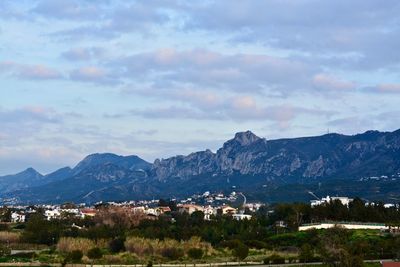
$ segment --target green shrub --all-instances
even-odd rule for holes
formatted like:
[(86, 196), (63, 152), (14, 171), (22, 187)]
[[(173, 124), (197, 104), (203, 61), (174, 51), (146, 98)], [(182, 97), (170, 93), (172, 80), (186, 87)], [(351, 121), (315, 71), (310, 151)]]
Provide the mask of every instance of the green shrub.
[(204, 253), (202, 249), (198, 248), (192, 248), (188, 250), (188, 256), (193, 259), (200, 259), (202, 258)]
[(80, 263), (82, 259), (83, 255), (83, 252), (79, 250), (75, 250), (67, 254), (66, 261), (72, 263)]
[(182, 249), (173, 247), (166, 247), (161, 250), (161, 255), (165, 258), (167, 258), (171, 260), (177, 260), (183, 257), (184, 256), (184, 252)]
[(122, 252), (120, 251), (125, 251), (125, 249), (124, 240), (120, 238), (116, 238), (118, 239), (114, 239), (109, 242), (109, 248), (110, 252), (115, 253)]
[(5, 224), (1, 223), (0, 226), (0, 231), (9, 231), (10, 229), (9, 225), (7, 224)]
[(263, 260), (264, 264), (284, 264), (286, 259), (281, 256), (277, 254), (272, 254), (272, 255), (268, 257)]
[(0, 257), (2, 257), (10, 255), (11, 251), (9, 247), (5, 246), (4, 244), (0, 244)]
[(22, 258), (31, 259), (35, 257), (36, 255), (36, 253), (34, 252), (22, 252), (14, 254), (11, 256), (14, 258)]
[(301, 248), (300, 250), (299, 257), (300, 262), (304, 263), (311, 262), (314, 256), (314, 252), (312, 247), (308, 244), (304, 244)]
[(237, 247), (233, 249), (233, 255), (239, 260), (243, 260), (248, 256), (249, 250), (248, 246), (242, 243), (241, 242)]
[(88, 258), (93, 260), (102, 258), (103, 253), (102, 252), (100, 248), (96, 247), (95, 247), (91, 249), (90, 249), (87, 254)]
[(251, 248), (259, 249), (263, 249), (268, 247), (268, 245), (264, 242), (257, 240), (248, 240), (250, 241), (246, 241), (245, 244)]
[(226, 247), (230, 249), (234, 249), (235, 248), (241, 244), (243, 243), (239, 240), (235, 239), (233, 240), (229, 240), (221, 242), (221, 246), (224, 247)]

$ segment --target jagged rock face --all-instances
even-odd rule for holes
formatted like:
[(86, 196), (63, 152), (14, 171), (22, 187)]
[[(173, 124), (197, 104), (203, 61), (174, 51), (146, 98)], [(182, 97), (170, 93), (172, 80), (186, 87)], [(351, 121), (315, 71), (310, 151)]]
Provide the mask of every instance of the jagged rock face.
[(225, 173), (230, 174), (236, 171), (242, 174), (246, 174), (257, 173), (261, 167), (255, 161), (257, 158), (267, 154), (267, 144), (266, 140), (258, 137), (249, 131), (245, 132), (237, 133), (233, 139), (228, 141), (224, 144), (222, 148), (217, 151), (216, 160), (216, 164), (218, 167), (217, 171)]
[[(235, 173), (246, 175), (264, 175), (271, 178), (281, 178), (289, 180), (302, 178), (307, 179), (327, 178), (348, 173), (359, 173), (359, 175), (374, 175), (386, 171), (386, 166), (391, 166), (392, 171), (400, 170), (400, 150), (400, 131), (389, 133), (384, 133), (373, 131), (353, 136), (347, 136), (336, 134), (331, 134), (315, 137), (275, 140), (268, 141), (255, 135), (249, 131), (237, 133), (234, 138), (228, 141), (215, 153), (208, 151), (193, 153), (187, 156), (181, 156), (155, 161), (151, 174), (159, 180), (165, 180), (170, 177), (186, 179), (203, 174), (218, 174), (229, 175)], [(379, 155), (386, 160), (379, 161), (379, 166), (372, 168), (370, 161)]]
[(219, 173), (230, 174), (236, 171), (245, 174), (251, 173), (254, 168), (258, 167), (250, 162), (265, 148), (266, 142), (264, 139), (258, 137), (249, 131), (241, 133), (237, 133), (233, 139), (226, 142), (221, 149), (214, 153), (209, 150), (193, 153), (187, 156), (178, 156), (167, 159), (157, 160), (153, 163), (152, 174), (159, 180), (164, 180), (170, 177), (177, 177), (185, 179), (189, 177), (207, 173)]
[(215, 164), (215, 154), (209, 150), (193, 153), (187, 156), (178, 156), (167, 159), (163, 159), (161, 160), (157, 159), (154, 163), (151, 172), (152, 174), (149, 176), (154, 176), (159, 180), (163, 180), (169, 177), (176, 177), (183, 178), (204, 173), (212, 172), (216, 169)]

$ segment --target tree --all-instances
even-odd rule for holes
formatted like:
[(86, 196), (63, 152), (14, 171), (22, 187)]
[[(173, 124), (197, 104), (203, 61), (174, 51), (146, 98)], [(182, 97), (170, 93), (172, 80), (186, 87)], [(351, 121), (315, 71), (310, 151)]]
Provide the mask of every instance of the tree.
[(0, 208), (0, 221), (3, 222), (10, 222), (11, 220), (11, 211), (8, 207), (4, 206), (3, 208)]
[(233, 250), (233, 254), (239, 261), (243, 260), (248, 256), (249, 250), (248, 246), (242, 243), (239, 243)]
[(195, 225), (201, 225), (204, 221), (204, 213), (201, 211), (197, 211), (193, 212), (190, 216), (191, 222)]
[(51, 221), (47, 221), (42, 214), (34, 214), (30, 216), (28, 223), (27, 222), (25, 230), (22, 235), (22, 239), (27, 242), (30, 243), (42, 244), (53, 245), (58, 239), (65, 226), (63, 226), (60, 222), (55, 220)]
[(131, 209), (124, 207), (107, 206), (99, 209), (94, 219), (97, 224), (102, 225), (108, 226), (114, 228), (124, 230), (129, 229), (135, 226), (139, 225), (139, 223), (147, 217), (143, 212), (132, 212)]

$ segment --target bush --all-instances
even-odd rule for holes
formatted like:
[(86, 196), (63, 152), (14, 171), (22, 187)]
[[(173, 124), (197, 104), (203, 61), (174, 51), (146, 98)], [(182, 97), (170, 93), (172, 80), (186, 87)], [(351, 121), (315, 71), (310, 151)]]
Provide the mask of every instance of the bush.
[(87, 254), (88, 258), (93, 260), (102, 258), (103, 254), (100, 248), (96, 247), (95, 247), (91, 249), (90, 249)]
[(243, 243), (239, 240), (235, 239), (233, 240), (224, 241), (220, 243), (222, 247), (226, 247), (230, 249), (233, 249), (237, 247), (241, 244)]
[(0, 244), (0, 257), (6, 256), (10, 255), (11, 251), (10, 248), (9, 248), (6, 246), (2, 244)]
[(34, 252), (19, 252), (21, 253), (17, 253), (12, 255), (14, 259), (15, 258), (20, 258), (31, 259), (35, 257), (36, 255), (36, 253)]
[(209, 255), (213, 253), (213, 248), (210, 243), (204, 242), (202, 241), (200, 237), (196, 236), (194, 236), (189, 239), (189, 240), (182, 242), (181, 241), (182, 248), (183, 246), (184, 251), (188, 252), (189, 250), (193, 248), (197, 248), (203, 250), (203, 255)]
[(17, 233), (6, 231), (0, 231), (0, 243), (18, 243), (20, 240), (20, 235)]
[(284, 264), (285, 262), (285, 258), (284, 258), (277, 254), (272, 254), (272, 255), (268, 257), (263, 260), (264, 264)]
[(309, 244), (304, 244), (301, 248), (300, 250), (299, 257), (300, 262), (304, 263), (311, 262), (313, 257), (314, 257), (314, 252), (312, 248)]
[(16, 227), (15, 225), (13, 229), (20, 230), (27, 228), (26, 227), (26, 225), (24, 224), (17, 224)]
[(263, 249), (268, 247), (268, 245), (264, 242), (257, 240), (250, 240), (246, 242), (245, 242), (247, 246), (248, 246), (252, 248), (259, 249)]
[(75, 250), (69, 253), (68, 254), (66, 258), (66, 261), (72, 263), (80, 263), (82, 259), (83, 255), (82, 251), (79, 250)]
[(92, 240), (84, 238), (78, 238), (62, 237), (64, 238), (60, 238), (59, 242), (57, 244), (57, 250), (64, 253), (69, 253), (73, 251), (79, 250), (83, 252), (85, 254), (92, 248), (96, 245)]
[(9, 225), (8, 224), (0, 223), (0, 231), (9, 231), (10, 229)]
[(154, 247), (155, 243), (159, 240), (152, 240), (143, 238), (135, 237), (131, 237), (126, 240), (124, 244), (127, 251), (133, 253), (137, 254), (138, 256), (151, 255), (154, 253)]
[(117, 253), (125, 250), (124, 240), (120, 239), (122, 238), (116, 238), (118, 239), (114, 239), (109, 242), (109, 248), (110, 252), (115, 253)]
[(198, 248), (192, 248), (188, 250), (188, 256), (193, 259), (200, 259), (202, 258), (204, 253), (202, 249)]
[(233, 255), (239, 260), (243, 260), (248, 256), (249, 250), (248, 246), (242, 243), (241, 242), (237, 247), (233, 249)]
[(163, 249), (162, 248), (161, 254), (162, 256), (171, 260), (177, 260), (183, 257), (184, 255), (184, 251), (182, 249), (173, 247), (168, 247)]
[[(208, 243), (202, 242), (200, 238), (196, 237), (192, 237), (191, 240), (178, 242), (177, 240), (171, 239), (157, 240), (159, 239), (151, 239), (136, 237), (128, 237), (124, 244), (127, 252), (133, 253), (140, 257), (147, 256), (162, 256), (167, 258), (171, 258), (181, 257), (185, 255), (185, 253), (189, 255), (189, 250), (193, 249), (197, 249), (202, 251), (202, 255), (214, 252), (212, 246)], [(177, 256), (172, 254), (177, 253)]]

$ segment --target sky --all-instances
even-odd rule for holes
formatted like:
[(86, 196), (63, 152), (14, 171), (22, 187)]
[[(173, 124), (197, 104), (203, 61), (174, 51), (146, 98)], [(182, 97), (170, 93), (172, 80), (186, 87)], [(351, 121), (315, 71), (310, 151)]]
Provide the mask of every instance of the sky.
[(320, 135), (329, 132), (355, 134), (370, 130), (391, 131), (400, 128), (400, 1), (342, 0), (331, 1), (309, 0), (234, 0), (199, 1), (159, 0), (124, 1), (112, 0), (0, 0), (0, 174), (14, 173), (32, 167), (45, 174), (65, 166), (73, 166), (86, 155), (98, 152), (110, 152), (123, 155), (137, 155), (149, 161), (206, 149), (216, 150), (237, 132), (249, 130), (266, 139)]

